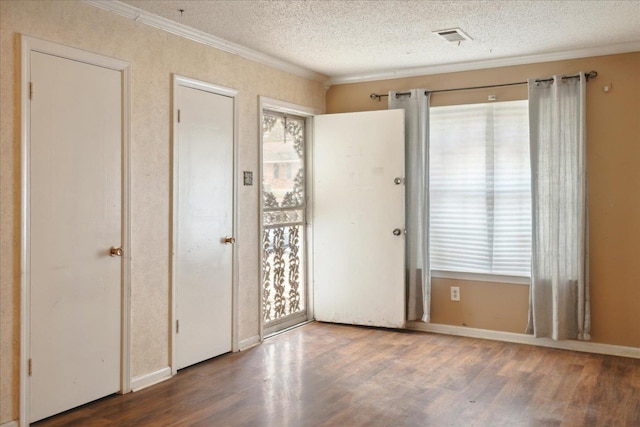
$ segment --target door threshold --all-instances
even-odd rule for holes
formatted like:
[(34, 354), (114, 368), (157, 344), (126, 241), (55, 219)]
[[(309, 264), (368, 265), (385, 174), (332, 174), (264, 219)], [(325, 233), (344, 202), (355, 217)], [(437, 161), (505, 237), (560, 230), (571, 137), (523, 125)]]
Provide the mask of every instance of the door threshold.
[(290, 331), (309, 324), (315, 322), (314, 318), (311, 320), (307, 320), (296, 324), (287, 328), (277, 331), (265, 336), (265, 340), (272, 338), (276, 336)]

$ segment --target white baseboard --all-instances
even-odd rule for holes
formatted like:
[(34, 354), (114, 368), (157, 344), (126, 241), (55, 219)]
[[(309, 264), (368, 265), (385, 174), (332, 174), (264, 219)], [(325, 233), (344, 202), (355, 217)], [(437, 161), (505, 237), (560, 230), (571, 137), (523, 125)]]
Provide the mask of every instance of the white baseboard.
[(131, 382), (131, 388), (133, 392), (135, 392), (156, 384), (171, 378), (172, 376), (170, 367), (166, 367), (159, 370), (138, 376), (133, 378)]
[(239, 352), (240, 351), (244, 351), (256, 346), (260, 343), (260, 338), (259, 334), (254, 336), (250, 337), (240, 341), (238, 345)]
[(1, 424), (0, 427), (18, 427), (18, 421), (14, 420), (6, 423)]
[(406, 329), (427, 332), (492, 340), (547, 347), (551, 348), (591, 353), (625, 357), (640, 359), (640, 348), (572, 340), (555, 341), (549, 338), (536, 338), (531, 335), (480, 329), (448, 325), (427, 323), (416, 321), (407, 322)]

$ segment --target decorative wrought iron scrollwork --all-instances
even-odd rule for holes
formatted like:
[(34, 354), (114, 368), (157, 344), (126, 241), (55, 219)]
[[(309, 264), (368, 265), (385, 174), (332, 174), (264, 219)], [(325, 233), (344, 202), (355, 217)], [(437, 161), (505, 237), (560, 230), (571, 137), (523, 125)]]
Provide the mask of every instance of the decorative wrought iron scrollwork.
[(289, 313), (294, 313), (300, 311), (300, 294), (299, 290), (300, 280), (300, 237), (299, 232), (300, 226), (291, 226), (289, 234), (289, 296)]
[(294, 148), (298, 155), (300, 159), (304, 159), (304, 120), (292, 118), (288, 118), (285, 116), (284, 120), (284, 124), (286, 132), (293, 138)]
[(280, 206), (279, 205), (275, 196), (272, 192), (266, 190), (263, 185), (263, 199), (264, 207), (267, 208), (277, 208)]
[(284, 233), (285, 227), (280, 227), (273, 229), (274, 235), (273, 241), (274, 245), (274, 252), (273, 269), (274, 273), (273, 286), (275, 291), (274, 298), (274, 317), (277, 318), (284, 316), (286, 313), (286, 303), (284, 295), (285, 291), (285, 270), (284, 247)]
[(302, 208), (301, 209), (293, 210), (282, 211), (280, 210), (263, 212), (263, 224), (267, 226), (274, 225), (283, 224), (300, 223), (304, 222), (304, 217)]
[(263, 319), (267, 321), (271, 320), (271, 300), (270, 296), (271, 292), (271, 284), (270, 280), (271, 274), (271, 265), (269, 262), (270, 248), (269, 250), (270, 242), (270, 237), (269, 239), (270, 232), (268, 228), (263, 231), (262, 247), (263, 245), (262, 268), (262, 297)]
[(277, 122), (278, 121), (278, 117), (264, 113), (263, 116), (263, 132), (267, 132), (271, 131)]
[(304, 203), (304, 170), (305, 169), (301, 168), (296, 175), (294, 182), (294, 187), (291, 191), (286, 193), (284, 198), (282, 202), (282, 207), (291, 207), (302, 206)]

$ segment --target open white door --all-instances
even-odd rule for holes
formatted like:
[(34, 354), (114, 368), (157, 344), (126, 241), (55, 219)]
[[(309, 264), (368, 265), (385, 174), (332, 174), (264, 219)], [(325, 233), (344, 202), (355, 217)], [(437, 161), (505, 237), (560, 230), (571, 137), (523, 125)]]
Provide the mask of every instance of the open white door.
[(313, 187), (314, 196), (313, 217), (314, 238), (313, 247), (314, 307), (316, 320), (330, 322), (400, 328), (405, 324), (404, 164), (404, 110), (386, 110), (382, 111), (316, 116), (314, 120)]

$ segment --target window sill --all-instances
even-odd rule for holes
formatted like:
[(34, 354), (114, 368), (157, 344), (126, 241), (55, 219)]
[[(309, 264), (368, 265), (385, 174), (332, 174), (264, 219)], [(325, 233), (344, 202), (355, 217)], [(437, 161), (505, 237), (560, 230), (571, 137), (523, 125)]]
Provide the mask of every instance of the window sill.
[(489, 274), (481, 273), (461, 272), (437, 270), (431, 270), (431, 277), (434, 278), (453, 279), (474, 281), (478, 281), (500, 283), (505, 283), (519, 285), (530, 285), (530, 277)]

